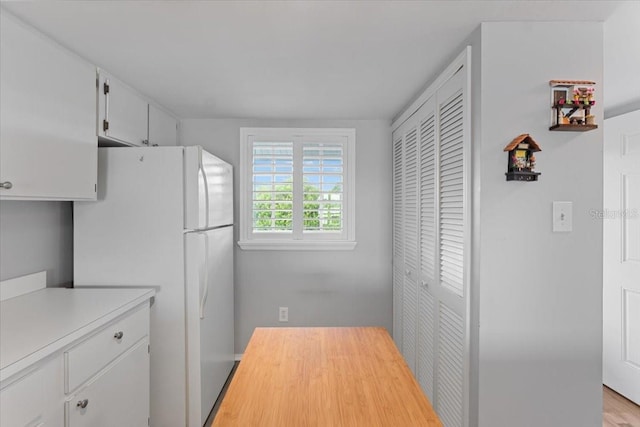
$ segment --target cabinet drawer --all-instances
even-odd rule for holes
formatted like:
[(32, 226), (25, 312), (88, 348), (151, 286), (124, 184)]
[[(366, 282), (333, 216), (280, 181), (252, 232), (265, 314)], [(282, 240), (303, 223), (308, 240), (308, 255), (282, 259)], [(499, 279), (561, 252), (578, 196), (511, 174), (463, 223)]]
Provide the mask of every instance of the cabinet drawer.
[(134, 312), (116, 321), (81, 343), (65, 352), (65, 393), (70, 393), (92, 376), (149, 333), (149, 305), (144, 305)]
[(0, 426), (30, 426), (37, 425), (41, 418), (44, 405), (44, 391), (42, 387), (44, 376), (41, 370), (36, 370), (0, 391)]
[(83, 426), (92, 427), (139, 427), (148, 425), (149, 411), (149, 356), (147, 348), (147, 339), (139, 342), (105, 371), (77, 392), (65, 403), (65, 427), (79, 427)]

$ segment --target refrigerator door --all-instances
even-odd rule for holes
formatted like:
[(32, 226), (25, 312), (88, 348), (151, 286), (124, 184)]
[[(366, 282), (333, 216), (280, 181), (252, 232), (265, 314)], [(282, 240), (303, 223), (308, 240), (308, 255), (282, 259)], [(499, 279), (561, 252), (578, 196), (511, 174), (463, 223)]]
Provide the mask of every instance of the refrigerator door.
[(203, 230), (233, 224), (233, 170), (231, 165), (204, 150), (199, 146), (185, 147), (185, 228), (189, 230)]
[(234, 330), (233, 249), (233, 226), (229, 226), (211, 230), (185, 233), (186, 293), (187, 327), (188, 410), (188, 427), (203, 426), (233, 366), (234, 360)]

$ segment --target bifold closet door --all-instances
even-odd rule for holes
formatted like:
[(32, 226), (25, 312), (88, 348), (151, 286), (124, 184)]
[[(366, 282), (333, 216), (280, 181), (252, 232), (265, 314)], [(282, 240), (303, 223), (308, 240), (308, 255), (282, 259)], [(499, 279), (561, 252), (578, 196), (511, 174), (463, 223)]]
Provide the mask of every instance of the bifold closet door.
[(435, 300), (434, 291), (436, 283), (435, 277), (436, 253), (436, 125), (435, 96), (419, 109), (419, 151), (420, 155), (419, 170), (419, 234), (420, 276), (418, 294), (418, 312), (416, 370), (416, 377), (424, 392), (434, 404), (434, 380), (435, 348), (437, 344), (434, 333), (437, 329), (435, 323), (436, 319), (434, 315)]
[(393, 209), (394, 225), (393, 291), (394, 329), (394, 339), (411, 370), (415, 373), (417, 334), (418, 297), (417, 293), (419, 272), (418, 237), (418, 190), (419, 174), (418, 167), (419, 161), (418, 130), (415, 121), (407, 123), (394, 133), (394, 205)]
[(437, 124), (436, 128), (437, 152), (436, 161), (437, 193), (435, 210), (437, 214), (436, 227), (436, 259), (433, 314), (435, 331), (434, 402), (436, 410), (446, 427), (462, 427), (468, 424), (469, 333), (468, 322), (468, 268), (470, 241), (469, 218), (470, 211), (469, 178), (470, 145), (468, 107), (466, 85), (466, 69), (461, 69), (436, 92)]
[(404, 275), (403, 246), (404, 237), (403, 216), (403, 177), (404, 173), (403, 168), (404, 157), (402, 133), (397, 137), (394, 133), (393, 148), (393, 280), (393, 338), (398, 349), (402, 349), (402, 327), (403, 323), (402, 314), (402, 306)]
[(393, 327), (394, 339), (403, 356), (446, 427), (468, 427), (469, 373), (469, 313), (470, 207), (470, 112), (468, 96), (468, 63), (464, 59), (460, 67), (424, 102), (408, 115), (406, 119), (393, 133)]
[(418, 162), (418, 126), (411, 126), (404, 134), (404, 204), (404, 270), (403, 300), (402, 353), (410, 369), (415, 373), (415, 368), (417, 337), (418, 274), (418, 263), (419, 259), (418, 250)]

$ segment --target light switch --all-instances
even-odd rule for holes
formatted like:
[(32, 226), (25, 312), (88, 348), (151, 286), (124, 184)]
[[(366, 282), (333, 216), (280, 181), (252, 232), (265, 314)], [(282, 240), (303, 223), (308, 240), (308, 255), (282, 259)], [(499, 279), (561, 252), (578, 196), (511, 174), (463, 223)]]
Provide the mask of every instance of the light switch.
[(553, 232), (572, 232), (572, 202), (562, 201), (553, 201)]

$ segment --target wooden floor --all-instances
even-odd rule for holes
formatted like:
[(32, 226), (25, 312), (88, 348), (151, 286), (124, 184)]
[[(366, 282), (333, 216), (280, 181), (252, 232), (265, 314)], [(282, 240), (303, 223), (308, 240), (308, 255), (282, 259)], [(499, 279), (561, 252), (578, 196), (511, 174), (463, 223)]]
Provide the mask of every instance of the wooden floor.
[(603, 389), (603, 427), (640, 427), (640, 406), (637, 405), (605, 386)]

